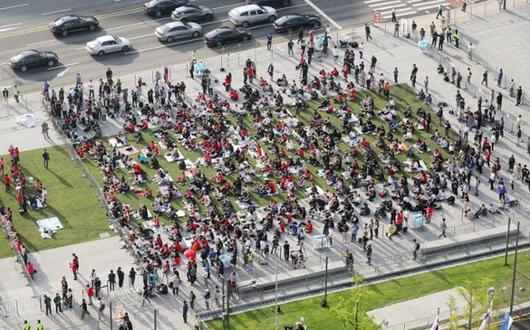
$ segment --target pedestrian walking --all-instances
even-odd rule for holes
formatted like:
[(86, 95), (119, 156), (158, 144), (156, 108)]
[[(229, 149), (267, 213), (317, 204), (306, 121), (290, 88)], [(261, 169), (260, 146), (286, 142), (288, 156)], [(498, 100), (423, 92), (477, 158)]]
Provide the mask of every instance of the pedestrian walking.
[(151, 304), (149, 294), (150, 296), (149, 288), (146, 286), (144, 286), (142, 294), (142, 301), (141, 306), (144, 306), (145, 302), (149, 302), (147, 303)]
[(501, 87), (502, 80), (504, 75), (503, 68), (500, 68), (499, 71), (497, 78), (497, 86), (500, 87)]
[(187, 324), (187, 319), (188, 307), (189, 309), (188, 304), (186, 300), (184, 300), (184, 302), (182, 310), (182, 316), (185, 324)]
[(294, 43), (292, 39), (289, 39), (289, 41), (287, 45), (288, 47), (288, 56), (294, 56), (294, 50), (293, 52)]
[(427, 95), (429, 92), (429, 78), (427, 75), (424, 80), (424, 86), (425, 94)]
[(13, 90), (13, 96), (15, 100), (16, 103), (19, 103), (19, 100), (20, 92), (17, 85), (14, 85)]
[(48, 169), (49, 159), (50, 161), (50, 156), (46, 149), (45, 148), (42, 154), (42, 156), (44, 168)]
[(194, 309), (194, 305), (196, 298), (196, 296), (194, 292), (192, 290), (190, 293), (190, 306), (192, 310)]
[(268, 33), (266, 37), (267, 41), (267, 50), (271, 50), (272, 46), (272, 41), (273, 37), (271, 33)]
[(523, 87), (519, 86), (516, 93), (516, 106), (519, 106), (522, 102), (522, 88)]
[(210, 305), (209, 301), (211, 297), (211, 295), (209, 289), (206, 289), (205, 292), (204, 297), (205, 305), (207, 310), (210, 310)]
[(397, 22), (395, 22), (394, 25), (394, 37), (399, 37), (399, 32), (400, 24)]
[(469, 43), (467, 51), (468, 57), (471, 62), (473, 59), (473, 55), (474, 47), (473, 43)]
[(8, 90), (5, 86), (3, 90), (2, 89), (2, 94), (4, 101), (4, 103), (8, 104), (9, 92)]
[(82, 299), (82, 302), (80, 306), (81, 308), (81, 319), (85, 319), (84, 318), (87, 314), (89, 315), (87, 303), (86, 303), (85, 299)]
[(271, 63), (270, 63), (267, 69), (267, 73), (268, 73), (272, 83), (273, 80), (274, 78), (274, 65)]
[(442, 218), (442, 222), (440, 226), (441, 230), (441, 234), (437, 237), (439, 238), (444, 237), (446, 238), (447, 237), (446, 232), (446, 231), (448, 227), (446, 223), (446, 219), (444, 218)]
[(46, 121), (43, 121), (42, 126), (41, 124), (42, 133), (44, 137), (45, 138), (49, 138), (47, 139), (51, 138), (49, 136), (49, 127)]
[(483, 74), (483, 78), (482, 79), (481, 84), (486, 86), (487, 88), (488, 86), (488, 72), (486, 69)]
[(395, 9), (392, 9), (391, 14), (391, 20), (393, 23), (397, 23), (397, 20), (396, 13)]
[(396, 84), (398, 84), (398, 78), (399, 72), (397, 67), (395, 67), (393, 72), (394, 82)]
[(437, 16), (436, 14), (436, 19), (440, 19), (438, 18), (441, 17), (443, 18), (443, 6), (440, 4), (438, 7)]
[(369, 265), (371, 265), (372, 254), (373, 252), (372, 243), (370, 242), (369, 241), (366, 247), (366, 251), (367, 263)]
[(93, 304), (93, 298), (95, 294), (94, 289), (93, 287), (88, 284), (86, 286), (86, 293), (89, 300), (88, 304), (91, 305)]
[(367, 23), (365, 23), (365, 34), (366, 40), (367, 42), (372, 39), (371, 32), (371, 30)]
[(96, 308), (98, 312), (98, 320), (101, 320), (101, 317), (105, 308), (105, 304), (102, 300), (101, 297), (99, 297), (96, 302)]

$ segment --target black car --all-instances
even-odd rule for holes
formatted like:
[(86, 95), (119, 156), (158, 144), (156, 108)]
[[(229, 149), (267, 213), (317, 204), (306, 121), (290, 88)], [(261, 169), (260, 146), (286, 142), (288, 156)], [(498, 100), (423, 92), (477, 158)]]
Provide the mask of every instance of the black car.
[(275, 8), (279, 8), (288, 6), (291, 4), (291, 0), (245, 0), (246, 5), (251, 4), (256, 4), (262, 6), (269, 6)]
[(275, 31), (279, 33), (284, 32), (292, 32), (297, 31), (302, 28), (302, 29), (309, 28), (317, 28), (322, 25), (321, 21), (319, 17), (314, 15), (286, 15), (276, 20), (273, 24)]
[(209, 32), (204, 36), (205, 42), (209, 47), (219, 47), (225, 44), (241, 42), (244, 42), (252, 38), (252, 35), (250, 31), (246, 29), (222, 26), (216, 29)]
[(201, 21), (210, 20), (215, 16), (213, 10), (204, 6), (184, 6), (178, 8), (173, 11), (172, 16), (173, 19), (178, 20), (185, 22), (197, 22)]
[(147, 14), (153, 16), (159, 17), (163, 15), (170, 15), (176, 8), (184, 6), (190, 6), (189, 0), (152, 0), (144, 4), (144, 9)]
[(26, 72), (28, 68), (32, 67), (43, 66), (53, 67), (58, 61), (58, 57), (56, 53), (49, 51), (41, 51), (32, 49), (24, 51), (13, 57), (8, 61), (10, 67), (15, 70), (19, 70), (22, 72)]
[(71, 32), (86, 31), (86, 30), (93, 31), (99, 26), (99, 22), (95, 17), (91, 16), (86, 16), (68, 15), (60, 18), (51, 23), (50, 24), (50, 30), (53, 34), (58, 35), (65, 37)]

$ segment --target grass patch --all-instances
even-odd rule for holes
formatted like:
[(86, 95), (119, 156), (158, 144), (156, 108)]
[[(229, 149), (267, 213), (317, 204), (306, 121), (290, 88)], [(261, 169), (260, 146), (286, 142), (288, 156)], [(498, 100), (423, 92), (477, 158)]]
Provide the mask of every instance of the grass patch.
[[(98, 239), (100, 233), (108, 231), (106, 216), (100, 206), (93, 190), (82, 176), (81, 170), (75, 167), (65, 150), (61, 147), (47, 148), (50, 155), (49, 170), (44, 168), (42, 160), (42, 149), (24, 152), (20, 154), (21, 161), (20, 163), (27, 179), (31, 177), (39, 179), (48, 190), (48, 207), (34, 212), (28, 205), (28, 212), (22, 215), (18, 214), (18, 206), (13, 186), (10, 193), (6, 194), (2, 191), (2, 204), (6, 207), (10, 207), (13, 212), (13, 222), (24, 243), (31, 252), (52, 248)], [(65, 228), (60, 230), (50, 239), (41, 239), (36, 221), (54, 216), (58, 217)], [(0, 243), (0, 257), (7, 257), (12, 255), (5, 238), (1, 238)], [(33, 188), (28, 179), (27, 188), (31, 193)], [(9, 164), (9, 156), (3, 156), (5, 161)], [(6, 171), (10, 169), (10, 165), (6, 164)]]
[[(511, 282), (513, 269), (512, 265), (504, 266), (504, 256), (436, 271), (370, 285), (367, 287), (372, 294), (368, 295), (363, 304), (368, 311), (374, 309), (463, 285), (466, 280), (479, 280), (485, 277), (490, 278), (498, 296), (495, 301), (495, 309), (509, 305)], [(329, 309), (320, 307), (321, 296), (313, 298), (281, 305), (280, 323), (280, 330), (287, 324), (294, 324), (302, 315), (309, 329), (343, 329)], [(275, 321), (274, 309), (270, 307), (233, 315), (230, 319), (230, 329), (274, 329)], [(530, 252), (519, 253), (518, 266), (519, 279), (517, 288), (522, 287), (526, 288), (526, 292), (516, 291), (521, 303), (530, 299), (528, 292), (530, 267)], [(328, 294), (328, 302), (330, 306), (348, 295), (349, 290)], [(209, 329), (223, 329), (222, 320), (218, 319), (208, 322)], [(446, 301), (440, 301), (440, 307), (442, 311), (449, 309)], [(500, 292), (502, 287), (508, 288), (504, 295)], [(509, 263), (513, 263), (513, 254), (509, 259)]]

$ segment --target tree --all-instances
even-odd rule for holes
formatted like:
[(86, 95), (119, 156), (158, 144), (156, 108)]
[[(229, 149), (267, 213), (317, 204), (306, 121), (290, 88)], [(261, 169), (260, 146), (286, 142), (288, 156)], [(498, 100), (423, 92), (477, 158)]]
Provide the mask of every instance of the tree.
[(448, 301), (448, 305), (450, 312), (450, 317), (447, 325), (449, 330), (457, 330), (460, 328), (459, 325), (459, 317), (458, 312), (456, 308), (456, 299), (452, 296), (451, 296)]
[[(463, 286), (457, 287), (456, 290), (459, 295), (465, 300), (465, 305), (463, 317), (468, 325), (472, 326), (479, 324), (484, 314), (489, 306), (489, 301), (491, 297), (489, 294), (488, 289), (492, 281), (488, 278), (482, 278), (481, 280), (475, 281), (468, 280), (464, 282)], [(456, 309), (456, 304), (453, 296), (449, 301), (449, 305), (451, 312), (451, 323), (458, 323), (452, 319), (457, 318), (458, 312)]]
[(381, 328), (381, 324), (376, 324), (373, 318), (368, 315), (364, 305), (367, 298), (372, 294), (366, 287), (362, 285), (363, 279), (358, 273), (353, 277), (354, 287), (350, 290), (351, 294), (346, 297), (339, 300), (336, 306), (332, 307), (331, 310), (332, 314), (342, 323), (344, 329), (361, 330), (377, 330)]

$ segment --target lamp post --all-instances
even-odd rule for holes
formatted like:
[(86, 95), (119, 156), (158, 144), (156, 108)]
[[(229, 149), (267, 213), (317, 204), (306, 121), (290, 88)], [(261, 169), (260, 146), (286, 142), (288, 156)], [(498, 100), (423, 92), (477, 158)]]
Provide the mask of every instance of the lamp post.
[(512, 315), (515, 292), (515, 286), (517, 266), (518, 249), (519, 239), (520, 226), (520, 222), (517, 223), (516, 242), (515, 250), (514, 263), (513, 269), (512, 284), (512, 289), (510, 305), (510, 315)]
[(325, 263), (325, 281), (324, 294), (324, 298), (321, 302), (321, 307), (326, 307), (328, 306), (327, 299), (328, 280), (328, 256), (326, 256)]

